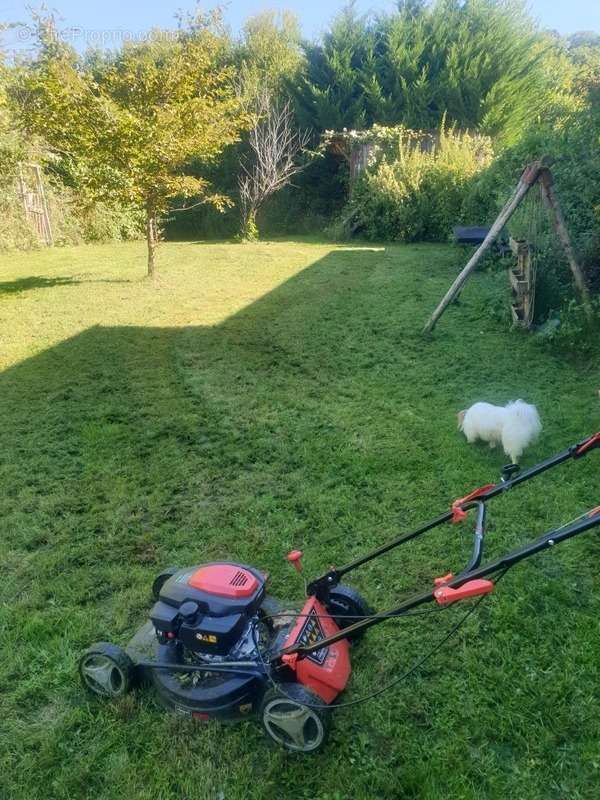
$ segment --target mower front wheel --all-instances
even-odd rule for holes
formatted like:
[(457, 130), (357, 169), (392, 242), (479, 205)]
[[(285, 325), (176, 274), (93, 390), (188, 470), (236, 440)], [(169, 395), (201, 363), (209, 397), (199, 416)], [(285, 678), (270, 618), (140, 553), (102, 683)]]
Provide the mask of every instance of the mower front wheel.
[(264, 728), (269, 737), (277, 744), (292, 752), (303, 753), (312, 753), (320, 749), (325, 743), (328, 733), (330, 721), (330, 711), (319, 696), (302, 685), (295, 683), (287, 683), (278, 688), (272, 688), (266, 691), (261, 705), (260, 716)]
[(109, 699), (114, 699), (125, 695), (132, 686), (134, 674), (134, 663), (127, 653), (120, 647), (106, 642), (100, 642), (93, 645), (84, 653), (79, 663), (79, 674), (84, 687), (98, 696)]
[[(344, 629), (357, 622), (361, 621), (366, 617), (373, 615), (373, 610), (362, 596), (356, 590), (346, 585), (340, 584), (329, 592), (329, 597), (326, 603), (327, 610), (333, 618), (338, 628)], [(351, 641), (357, 641), (364, 635), (365, 629), (349, 634), (348, 639)]]

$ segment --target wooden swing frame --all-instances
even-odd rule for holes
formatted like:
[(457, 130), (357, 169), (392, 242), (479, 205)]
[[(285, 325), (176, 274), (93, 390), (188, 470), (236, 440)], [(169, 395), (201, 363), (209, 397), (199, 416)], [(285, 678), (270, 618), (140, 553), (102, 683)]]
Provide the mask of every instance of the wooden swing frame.
[(554, 229), (562, 245), (587, 318), (591, 320), (593, 315), (590, 297), (583, 272), (578, 264), (554, 185), (553, 176), (543, 159), (532, 163), (524, 170), (513, 194), (498, 215), (484, 240), (459, 274), (430, 317), (422, 332), (426, 334), (430, 333), (447, 307), (458, 295), (466, 282), (484, 255), (497, 238), (517, 208), (534, 184), (540, 182), (543, 197), (552, 219)]

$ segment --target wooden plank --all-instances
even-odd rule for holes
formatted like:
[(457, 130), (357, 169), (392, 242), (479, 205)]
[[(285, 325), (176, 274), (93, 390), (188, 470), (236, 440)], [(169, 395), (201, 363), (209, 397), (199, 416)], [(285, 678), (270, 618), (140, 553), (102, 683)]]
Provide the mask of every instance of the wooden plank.
[(518, 206), (540, 174), (541, 162), (537, 161), (528, 166), (522, 175), (512, 196), (502, 209), (484, 240), (477, 250), (457, 277), (432, 314), (423, 329), (423, 333), (430, 333), (447, 307), (458, 294), (469, 277), (485, 253), (496, 239)]
[(511, 304), (511, 311), (514, 325), (519, 326), (523, 325), (522, 311)]
[(509, 244), (513, 255), (517, 256), (522, 253), (527, 252), (528, 248), (528, 243), (524, 240), (516, 240), (511, 237), (509, 239)]
[(593, 315), (590, 297), (584, 276), (575, 256), (568, 231), (554, 187), (552, 174), (548, 168), (543, 168), (540, 173), (542, 185), (542, 192), (545, 201), (551, 212), (555, 230), (562, 244), (578, 291), (587, 317), (591, 320)]
[(53, 237), (48, 209), (46, 201), (40, 165), (36, 165), (35, 171), (38, 190), (38, 195), (40, 202), (40, 208), (42, 215), (42, 220), (43, 237), (48, 246), (53, 246)]
[(516, 277), (513, 273), (509, 273), (509, 275), (511, 286), (519, 298), (520, 298), (527, 294), (530, 288), (530, 284), (529, 281), (523, 280)]

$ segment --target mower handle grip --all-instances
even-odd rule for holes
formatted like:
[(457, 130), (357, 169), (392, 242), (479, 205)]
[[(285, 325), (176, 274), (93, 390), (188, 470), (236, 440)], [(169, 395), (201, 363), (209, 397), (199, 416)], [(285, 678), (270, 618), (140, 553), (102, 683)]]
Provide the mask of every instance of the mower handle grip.
[(592, 435), (582, 442), (577, 446), (574, 453), (574, 457), (577, 458), (583, 455), (588, 451), (600, 446), (600, 432)]

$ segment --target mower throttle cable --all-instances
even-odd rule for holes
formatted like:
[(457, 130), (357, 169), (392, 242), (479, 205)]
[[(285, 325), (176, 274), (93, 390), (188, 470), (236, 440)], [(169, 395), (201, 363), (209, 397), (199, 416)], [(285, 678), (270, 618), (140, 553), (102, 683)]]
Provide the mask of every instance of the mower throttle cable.
[[(432, 613), (442, 610), (448, 606), (437, 606), (437, 607), (415, 611), (411, 610), (400, 612), (361, 614), (335, 614), (335, 619), (348, 619), (353, 620), (372, 619), (376, 618), (380, 620), (399, 618), (400, 617), (417, 616)], [(283, 611), (274, 614), (266, 615), (261, 617), (261, 621), (282, 617), (298, 619), (302, 618), (327, 619), (332, 619), (330, 614), (307, 613), (288, 611)]]
[[(473, 605), (439, 642), (407, 671), (394, 681), (374, 692), (357, 699), (341, 703), (321, 704), (311, 704), (303, 701), (302, 705), (311, 708), (324, 710), (338, 708), (345, 708), (361, 704), (378, 697), (406, 680), (443, 647), (446, 642), (454, 635), (479, 606), (484, 599), (486, 595), (481, 595)], [(282, 688), (282, 684), (277, 684), (270, 674), (253, 632), (253, 636), (259, 658), (274, 689), (294, 703), (294, 698), (288, 696)], [(512, 565), (508, 565), (501, 571), (496, 580), (496, 584), (503, 578)], [(399, 618), (406, 615), (404, 614), (390, 615)]]

